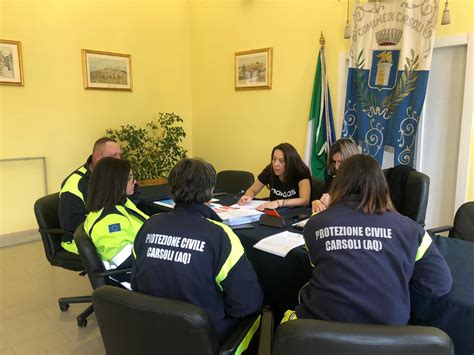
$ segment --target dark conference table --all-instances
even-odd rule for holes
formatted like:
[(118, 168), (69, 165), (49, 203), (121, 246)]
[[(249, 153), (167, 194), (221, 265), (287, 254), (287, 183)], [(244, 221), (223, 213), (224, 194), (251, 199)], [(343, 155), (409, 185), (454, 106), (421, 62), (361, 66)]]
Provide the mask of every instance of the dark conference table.
[[(272, 306), (276, 319), (280, 319), (286, 309), (294, 309), (298, 302), (298, 293), (301, 287), (310, 279), (312, 270), (306, 250), (302, 247), (294, 249), (284, 258), (258, 250), (253, 245), (264, 238), (283, 230), (275, 228), (263, 226), (253, 222), (254, 229), (247, 229), (235, 230), (245, 250), (247, 257), (254, 267), (265, 297), (264, 303)], [(142, 188), (142, 203), (140, 207), (148, 214), (171, 211), (164, 207), (152, 203), (157, 200), (156, 196), (163, 198), (169, 198), (169, 191), (166, 184)], [(291, 223), (296, 223), (290, 217), (303, 213), (310, 213), (309, 208), (290, 208), (281, 213), (287, 218), (288, 230), (300, 233), (303, 233), (291, 227)], [(231, 194), (223, 196), (215, 196), (218, 204), (230, 205), (238, 201), (238, 197)]]
[[(453, 278), (453, 288), (449, 294), (440, 298), (435, 298), (411, 291), (412, 311), (412, 323), (416, 325), (434, 326), (446, 332), (453, 341), (457, 355), (474, 355), (474, 243), (443, 237), (433, 236), (433, 240), (449, 265)], [(276, 228), (261, 226), (256, 222), (253, 229), (235, 230), (246, 252), (248, 258), (254, 267), (263, 290), (266, 304), (271, 305), (274, 311), (276, 322), (280, 319), (284, 311), (288, 309), (294, 309), (298, 302), (298, 294), (301, 287), (310, 279), (312, 270), (306, 250), (302, 247), (295, 248), (284, 258), (258, 250), (252, 246), (263, 238), (282, 231)], [(296, 221), (293, 217), (309, 212), (309, 208), (291, 208), (280, 212), (286, 219), (288, 231), (302, 233), (290, 226)], [(166, 210), (152, 203), (153, 196), (165, 196), (167, 189), (163, 187), (152, 192), (148, 191), (148, 196), (144, 202), (150, 212), (162, 212)], [(216, 196), (221, 204), (230, 205), (236, 201), (238, 197), (231, 195)]]

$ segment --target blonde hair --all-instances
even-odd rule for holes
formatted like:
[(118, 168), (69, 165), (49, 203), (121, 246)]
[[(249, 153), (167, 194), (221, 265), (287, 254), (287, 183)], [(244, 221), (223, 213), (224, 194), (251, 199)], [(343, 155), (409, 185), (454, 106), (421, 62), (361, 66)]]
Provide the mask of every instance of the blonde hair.
[(342, 161), (356, 154), (359, 154), (358, 148), (356, 143), (351, 139), (346, 138), (342, 138), (333, 143), (329, 149), (329, 153), (327, 159), (328, 174), (332, 176), (336, 175), (336, 170), (333, 162), (333, 158), (335, 154), (340, 153), (342, 157)]

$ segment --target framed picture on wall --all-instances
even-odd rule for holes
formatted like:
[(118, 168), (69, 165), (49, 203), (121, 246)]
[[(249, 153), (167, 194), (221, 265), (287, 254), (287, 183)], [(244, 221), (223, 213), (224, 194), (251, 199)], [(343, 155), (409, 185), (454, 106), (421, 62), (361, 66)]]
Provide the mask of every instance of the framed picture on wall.
[(235, 53), (235, 90), (260, 89), (271, 89), (272, 85), (272, 48), (265, 48), (261, 49), (238, 52)]
[(133, 91), (132, 89), (131, 55), (83, 49), (82, 51), (83, 63), (83, 69), (84, 89), (90, 89)]
[(21, 46), (21, 42), (17, 41), (7, 40), (0, 39), (0, 84), (19, 85), (23, 85), (22, 59)]

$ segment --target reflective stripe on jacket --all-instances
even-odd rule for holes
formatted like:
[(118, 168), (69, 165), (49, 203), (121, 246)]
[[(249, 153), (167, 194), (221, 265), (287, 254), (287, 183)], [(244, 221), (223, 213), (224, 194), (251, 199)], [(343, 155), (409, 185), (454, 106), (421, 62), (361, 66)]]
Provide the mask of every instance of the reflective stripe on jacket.
[(118, 205), (110, 209), (102, 209), (98, 211), (89, 213), (84, 224), (84, 229), (86, 233), (92, 240), (97, 250), (105, 265), (108, 269), (117, 267), (125, 261), (131, 255), (132, 247), (136, 235), (143, 224), (149, 217), (142, 212), (127, 198), (125, 205)]

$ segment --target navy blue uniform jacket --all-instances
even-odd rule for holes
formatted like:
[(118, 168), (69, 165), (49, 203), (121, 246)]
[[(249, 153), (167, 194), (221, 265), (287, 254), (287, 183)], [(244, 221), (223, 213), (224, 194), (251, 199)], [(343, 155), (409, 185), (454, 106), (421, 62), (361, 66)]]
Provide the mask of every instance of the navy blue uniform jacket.
[(184, 301), (198, 306), (206, 310), (216, 327), (217, 331), (222, 338), (227, 336), (236, 323), (236, 319), (253, 313), (259, 310), (263, 299), (263, 295), (254, 270), (249, 262), (239, 239), (229, 227), (215, 220), (221, 219), (205, 204), (176, 204), (173, 212), (154, 215), (143, 225), (134, 242), (134, 261), (131, 280), (132, 288), (140, 292), (160, 297)]
[(441, 296), (451, 291), (452, 279), (448, 266), (428, 234), (414, 221), (396, 212), (388, 212), (381, 214), (366, 214), (352, 205), (341, 203), (312, 217), (305, 226), (304, 235), (311, 262), (314, 266), (312, 277), (309, 282), (300, 292), (300, 304), (296, 308), (296, 313), (299, 318), (312, 318), (345, 322), (396, 325), (406, 325), (410, 316), (410, 298), (409, 287), (414, 287), (420, 292), (434, 296)]

